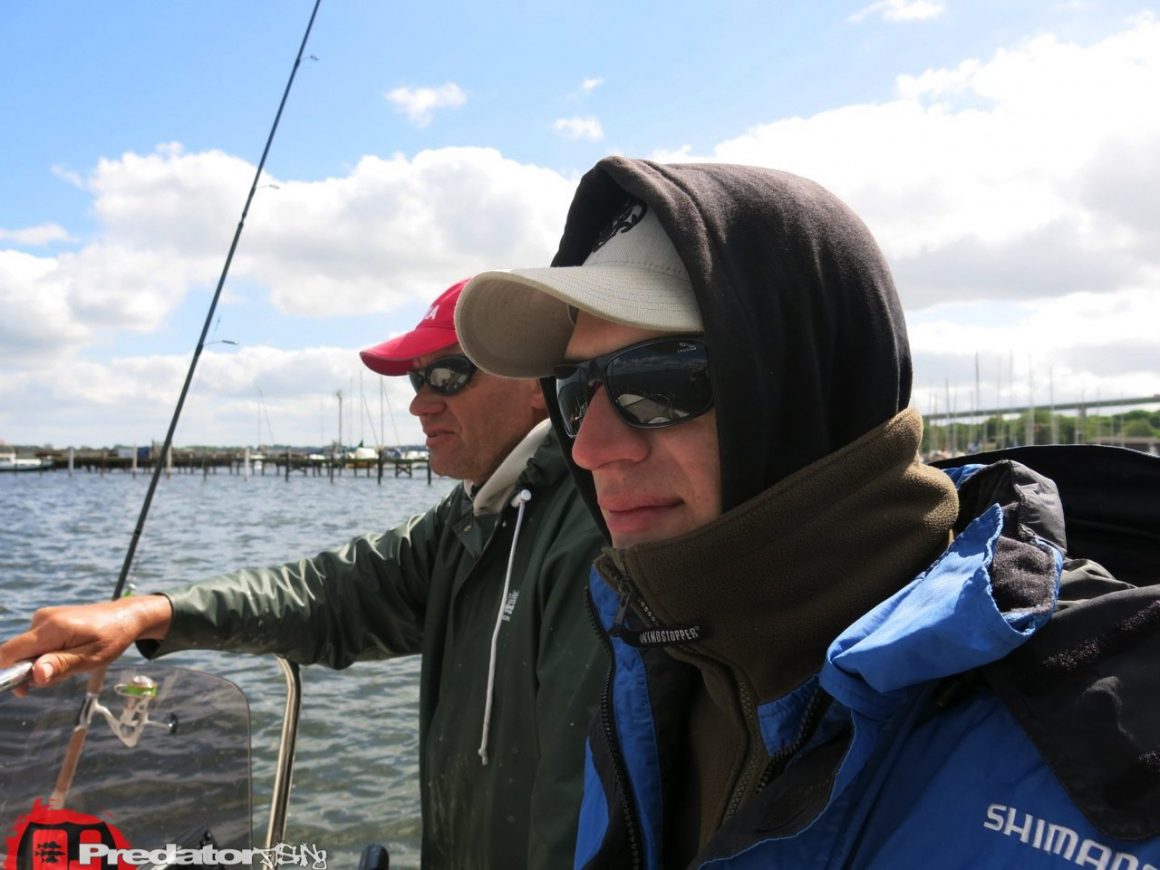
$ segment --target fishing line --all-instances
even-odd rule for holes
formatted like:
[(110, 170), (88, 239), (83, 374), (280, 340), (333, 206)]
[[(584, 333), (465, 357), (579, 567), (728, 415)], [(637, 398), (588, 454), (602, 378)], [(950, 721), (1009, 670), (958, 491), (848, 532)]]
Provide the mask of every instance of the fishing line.
[[(155, 459), (154, 468), (120, 573), (112, 595), (114, 601), (122, 597), (135, 554), (160, 477), (163, 463), (172, 445), (173, 438), (220, 296), (269, 152), (308, 40), (321, 0), (315, 0), (314, 6), (268, 136), (206, 316), (187, 374), (159, 454)], [(88, 728), (88, 717), (83, 715), (101, 691), (107, 668), (101, 667), (91, 673), (82, 712), (69, 743), (49, 804), (53, 808), (63, 808), (85, 742)]]
[(180, 394), (158, 457), (155, 462), (154, 469), (126, 555), (112, 595), (113, 600), (119, 599), (123, 592), (161, 473), (163, 461), (172, 445), (173, 437), (225, 282), (242, 232), (249, 209), (263, 172), (265, 163), (297, 72), (303, 58), (303, 53), (321, 1), (316, 0), (275, 117), (269, 133), (217, 284)]

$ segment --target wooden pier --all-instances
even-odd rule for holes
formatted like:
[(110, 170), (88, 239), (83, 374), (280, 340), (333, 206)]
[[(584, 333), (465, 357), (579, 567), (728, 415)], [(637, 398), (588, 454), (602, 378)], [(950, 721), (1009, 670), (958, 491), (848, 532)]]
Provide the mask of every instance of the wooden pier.
[[(426, 470), (428, 484), (432, 481), (432, 473), (428, 459), (394, 458), (381, 451), (376, 459), (353, 459), (290, 450), (282, 451), (266, 451), (256, 454), (246, 449), (230, 448), (173, 448), (164, 463), (164, 471), (167, 475), (178, 474), (261, 476), (283, 476), (288, 480), (292, 474), (330, 479), (347, 474), (355, 476), (377, 477), (380, 483), (385, 476), (413, 477), (416, 467)], [(38, 457), (53, 463), (36, 472), (59, 471), (104, 474), (109, 473), (152, 474), (154, 470), (154, 450), (131, 450), (71, 448), (66, 450), (38, 451)]]

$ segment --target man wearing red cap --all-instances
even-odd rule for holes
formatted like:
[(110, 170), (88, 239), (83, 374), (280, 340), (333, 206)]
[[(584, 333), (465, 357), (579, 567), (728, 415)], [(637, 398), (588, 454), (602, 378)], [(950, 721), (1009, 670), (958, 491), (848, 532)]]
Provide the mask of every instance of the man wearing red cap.
[(421, 653), (420, 765), (424, 867), (558, 867), (570, 865), (582, 783), (584, 737), (607, 667), (584, 606), (585, 577), (602, 540), (571, 481), (537, 381), (501, 378), (476, 369), (459, 346), (452, 315), (465, 280), (449, 288), (433, 303), (415, 329), (361, 353), (368, 368), (388, 376), (408, 374), (417, 392), (409, 408), (424, 428), (433, 471), (462, 480), (436, 507), (388, 532), (361, 536), (340, 549), (272, 568), (236, 572), (177, 592), (37, 611), (30, 630), (0, 646), (2, 660), (36, 659), (33, 682), (41, 686), (114, 660), (134, 641), (148, 658), (193, 647), (283, 655), (295, 661), (342, 668), (355, 661)]
[[(362, 360), (372, 371), (389, 376), (409, 375), (417, 391), (409, 411), (420, 420), (426, 439), (433, 471), (459, 479), (477, 496), (499, 464), (548, 416), (543, 396), (536, 380), (514, 380), (481, 374), (459, 347), (454, 324), (454, 308), (466, 280), (454, 284), (433, 302), (415, 329), (360, 353)], [(514, 485), (515, 478), (508, 474), (502, 481), (493, 481), (483, 494), (486, 502), (493, 491), (501, 495)], [(529, 438), (529, 448), (541, 443), (549, 427), (545, 421), (535, 437)], [(516, 474), (526, 465), (527, 455), (520, 460), (513, 456)]]

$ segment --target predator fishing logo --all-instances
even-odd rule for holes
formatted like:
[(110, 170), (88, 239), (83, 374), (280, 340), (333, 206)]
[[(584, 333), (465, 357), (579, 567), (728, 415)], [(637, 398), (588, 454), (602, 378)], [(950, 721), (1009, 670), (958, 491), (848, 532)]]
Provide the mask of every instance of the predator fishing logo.
[(28, 815), (17, 820), (13, 836), (8, 838), (4, 870), (68, 870), (75, 867), (85, 867), (94, 870), (119, 870), (132, 866), (120, 860), (104, 859), (86, 862), (81, 860), (81, 846), (101, 845), (111, 850), (128, 848), (129, 844), (117, 828), (95, 817), (64, 809), (55, 810), (37, 801)]

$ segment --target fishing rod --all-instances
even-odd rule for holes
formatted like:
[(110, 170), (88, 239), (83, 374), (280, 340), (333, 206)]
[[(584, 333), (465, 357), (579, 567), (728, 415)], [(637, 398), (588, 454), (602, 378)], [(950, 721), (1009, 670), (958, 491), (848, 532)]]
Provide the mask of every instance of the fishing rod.
[[(177, 425), (239, 241), (251, 203), (258, 187), (270, 149), (307, 43), (321, 0), (316, 0), (269, 133), (218, 281), (160, 452), (156, 459), (154, 468), (120, 573), (111, 597), (114, 601), (122, 597), (138, 545), (161, 474), (163, 459), (169, 454)], [(85, 698), (48, 805), (56, 810), (62, 808), (69, 792), (87, 735), (91, 712), (103, 686), (107, 667), (100, 667), (90, 675)]]

